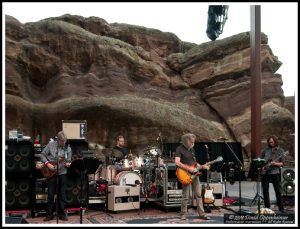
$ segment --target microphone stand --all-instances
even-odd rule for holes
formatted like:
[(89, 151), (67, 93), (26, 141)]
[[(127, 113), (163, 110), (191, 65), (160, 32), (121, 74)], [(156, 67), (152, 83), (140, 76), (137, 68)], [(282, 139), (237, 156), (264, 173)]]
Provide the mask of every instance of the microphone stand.
[(243, 169), (243, 165), (242, 163), (234, 152), (232, 148), (228, 145), (228, 143), (224, 140), (225, 145), (227, 146), (232, 154), (235, 158), (239, 165), (239, 171), (240, 169), (239, 174), (239, 209), (238, 213), (240, 216), (242, 212), (241, 207), (241, 173)]
[(59, 179), (58, 173), (59, 169), (58, 170), (59, 166), (59, 159), (58, 150), (57, 148), (57, 152), (56, 165), (56, 171), (57, 169), (56, 174), (56, 219), (58, 225), (58, 195)]

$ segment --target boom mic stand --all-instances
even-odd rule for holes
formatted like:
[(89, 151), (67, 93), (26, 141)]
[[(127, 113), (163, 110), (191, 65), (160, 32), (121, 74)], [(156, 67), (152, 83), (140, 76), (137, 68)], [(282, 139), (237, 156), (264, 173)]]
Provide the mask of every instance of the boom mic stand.
[(238, 169), (239, 167), (239, 211), (236, 213), (240, 215), (242, 214), (241, 203), (242, 205), (241, 196), (241, 174), (243, 169), (243, 165), (242, 163), (234, 152), (233, 150), (224, 139), (224, 142), (225, 144), (228, 148), (232, 154), (235, 158), (239, 165)]

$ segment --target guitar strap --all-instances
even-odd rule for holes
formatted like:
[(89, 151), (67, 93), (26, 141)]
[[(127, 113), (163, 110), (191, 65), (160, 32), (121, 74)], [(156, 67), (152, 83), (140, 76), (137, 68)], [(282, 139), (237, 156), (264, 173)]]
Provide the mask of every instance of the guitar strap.
[(195, 153), (195, 149), (194, 151), (192, 147), (190, 150), (192, 154), (194, 160), (196, 161)]

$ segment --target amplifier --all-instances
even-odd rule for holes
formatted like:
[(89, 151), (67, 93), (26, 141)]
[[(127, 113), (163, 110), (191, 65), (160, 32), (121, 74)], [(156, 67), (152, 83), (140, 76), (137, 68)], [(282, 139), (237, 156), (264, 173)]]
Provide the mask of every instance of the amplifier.
[(87, 121), (85, 120), (62, 120), (62, 129), (67, 136), (68, 139), (74, 139), (78, 140), (81, 139), (85, 140), (86, 139), (87, 127)]
[(182, 196), (182, 189), (180, 190), (167, 190), (167, 198), (166, 203), (169, 204), (177, 203), (181, 204)]
[(111, 185), (113, 186), (108, 186), (108, 210), (113, 211), (134, 210), (140, 209), (140, 185), (132, 186), (123, 186)]

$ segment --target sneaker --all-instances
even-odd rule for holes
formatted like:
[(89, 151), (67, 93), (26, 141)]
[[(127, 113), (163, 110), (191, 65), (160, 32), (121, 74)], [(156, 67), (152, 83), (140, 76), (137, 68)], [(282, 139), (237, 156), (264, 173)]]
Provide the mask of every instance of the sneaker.
[(186, 220), (186, 215), (181, 215), (180, 219), (182, 220)]
[(47, 215), (44, 219), (43, 221), (48, 221), (53, 220), (53, 215)]
[(66, 215), (59, 215), (59, 219), (64, 221), (68, 221), (68, 219)]
[(208, 220), (212, 219), (211, 218), (205, 215), (201, 215), (200, 217), (199, 215), (200, 219)]

